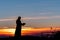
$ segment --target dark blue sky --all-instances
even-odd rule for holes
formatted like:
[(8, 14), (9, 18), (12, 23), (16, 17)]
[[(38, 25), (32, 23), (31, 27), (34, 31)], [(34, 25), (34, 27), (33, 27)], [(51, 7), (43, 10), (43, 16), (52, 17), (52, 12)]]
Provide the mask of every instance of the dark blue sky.
[(0, 0), (0, 18), (4, 17), (2, 18), (6, 17), (15, 16), (19, 16), (19, 15), (24, 17), (27, 16), (25, 17), (35, 16), (33, 17), (38, 16), (51, 16), (60, 15), (60, 0)]

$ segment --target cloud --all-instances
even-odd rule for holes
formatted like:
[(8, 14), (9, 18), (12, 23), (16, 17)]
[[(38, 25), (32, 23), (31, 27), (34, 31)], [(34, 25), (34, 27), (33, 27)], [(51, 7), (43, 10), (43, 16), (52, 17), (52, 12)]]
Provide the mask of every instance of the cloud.
[[(38, 17), (23, 17), (22, 20), (39, 20), (50, 19), (54, 19), (58, 18), (59, 20), (60, 16), (40, 16)], [(0, 19), (0, 21), (14, 21), (18, 18), (3, 18), (5, 19)]]
[(54, 19), (58, 18), (59, 20), (60, 16), (42, 16), (38, 17), (26, 17), (21, 19), (28, 20), (38, 20), (49, 19)]
[(14, 19), (0, 19), (0, 21), (12, 21), (16, 19)]

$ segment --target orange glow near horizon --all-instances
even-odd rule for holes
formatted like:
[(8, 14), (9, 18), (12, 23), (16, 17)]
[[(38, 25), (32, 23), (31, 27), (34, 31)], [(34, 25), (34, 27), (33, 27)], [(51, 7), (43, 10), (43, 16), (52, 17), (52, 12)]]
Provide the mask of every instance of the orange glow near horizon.
[(15, 29), (0, 29), (0, 35), (12, 36), (14, 36)]
[[(51, 31), (59, 31), (60, 29), (60, 28), (51, 28), (53, 29), (49, 28), (22, 28), (21, 34), (22, 36), (25, 35), (30, 35), (36, 33), (46, 32)], [(14, 36), (15, 30), (16, 29), (0, 29), (0, 36), (3, 35), (10, 36)]]
[(60, 28), (51, 28), (53, 29), (49, 28), (24, 28), (23, 30), (22, 28), (21, 34), (22, 36), (27, 35), (29, 35), (37, 33), (48, 32), (56, 31), (60, 31)]

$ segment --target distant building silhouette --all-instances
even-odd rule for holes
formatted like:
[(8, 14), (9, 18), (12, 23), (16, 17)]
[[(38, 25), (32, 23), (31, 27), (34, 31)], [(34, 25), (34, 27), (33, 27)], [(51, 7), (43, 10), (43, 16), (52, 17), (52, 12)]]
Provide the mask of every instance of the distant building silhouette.
[(15, 36), (13, 37), (17, 38), (21, 38), (21, 29), (22, 25), (25, 25), (25, 23), (21, 23), (21, 18), (20, 15), (16, 21), (16, 25)]

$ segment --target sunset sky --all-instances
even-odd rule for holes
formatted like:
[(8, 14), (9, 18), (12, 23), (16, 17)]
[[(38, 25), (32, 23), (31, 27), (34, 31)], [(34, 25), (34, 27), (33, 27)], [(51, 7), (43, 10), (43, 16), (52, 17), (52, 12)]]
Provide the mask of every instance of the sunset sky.
[(0, 29), (4, 29), (7, 28), (7, 29), (14, 28), (15, 31), (16, 23), (15, 22), (18, 16), (21, 16), (22, 18), (22, 24), (24, 22), (27, 24), (22, 28), (28, 28), (26, 29), (30, 28), (34, 28), (32, 29), (39, 28), (43, 28), (47, 27), (48, 28), (52, 27), (55, 28), (56, 27), (57, 28), (58, 27), (59, 29), (60, 25), (60, 0), (0, 0)]
[[(0, 36), (3, 35), (7, 35), (5, 36), (11, 35), (9, 36), (14, 36), (16, 25), (16, 20), (18, 16), (21, 16), (22, 18), (21, 22), (22, 20), (22, 24), (23, 22), (27, 24), (24, 26), (22, 26), (22, 31), (21, 32), (22, 34), (20, 35), (26, 35), (26, 34), (30, 35), (36, 33), (48, 31), (52, 31), (60, 30), (59, 26), (60, 28), (60, 0), (0, 0)], [(51, 29), (52, 26), (52, 30)]]

